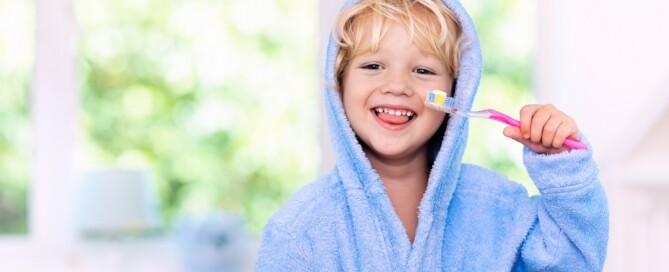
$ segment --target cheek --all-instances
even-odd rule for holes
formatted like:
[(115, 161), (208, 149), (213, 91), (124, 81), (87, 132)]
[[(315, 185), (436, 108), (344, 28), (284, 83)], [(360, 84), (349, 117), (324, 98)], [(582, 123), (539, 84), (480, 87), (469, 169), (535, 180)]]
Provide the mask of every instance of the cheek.
[(350, 109), (354, 109), (360, 107), (364, 107), (366, 96), (364, 89), (361, 89), (360, 85), (345, 84), (342, 90), (342, 101), (344, 105), (344, 109), (347, 111)]
[(357, 109), (361, 107), (360, 102), (357, 101), (358, 99), (353, 91), (354, 90), (349, 89), (347, 93), (343, 94), (342, 101), (345, 113), (350, 123), (351, 119), (356, 120), (355, 115), (359, 114)]
[(446, 118), (446, 114), (445, 113), (437, 112), (429, 112), (431, 113), (427, 113), (430, 121), (430, 129), (434, 131), (431, 132), (433, 133), (438, 130), (439, 127), (444, 123)]

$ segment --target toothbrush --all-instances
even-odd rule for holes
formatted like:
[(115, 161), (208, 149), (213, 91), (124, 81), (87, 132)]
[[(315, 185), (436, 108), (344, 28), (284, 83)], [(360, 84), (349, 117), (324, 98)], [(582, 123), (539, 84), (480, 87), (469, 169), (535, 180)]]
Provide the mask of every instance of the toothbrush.
[[(453, 107), (454, 100), (444, 92), (439, 90), (428, 91), (425, 102), (425, 105), (433, 109), (451, 114), (465, 117), (469, 117), (489, 119), (504, 123), (511, 126), (520, 128), (520, 122), (505, 114), (492, 109), (489, 109), (477, 111), (459, 111)], [(587, 149), (587, 146), (582, 142), (569, 138), (564, 140), (564, 145), (572, 149)]]

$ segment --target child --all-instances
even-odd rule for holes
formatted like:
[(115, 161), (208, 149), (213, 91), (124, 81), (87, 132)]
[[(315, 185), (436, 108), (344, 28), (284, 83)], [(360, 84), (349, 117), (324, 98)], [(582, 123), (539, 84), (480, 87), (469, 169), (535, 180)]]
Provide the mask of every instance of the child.
[(363, 0), (348, 2), (337, 20), (333, 39), (328, 47), (326, 106), (337, 162), (332, 172), (299, 191), (267, 223), (255, 269), (259, 271), (595, 271), (603, 269), (608, 233), (608, 212), (605, 194), (597, 176), (598, 172), (590, 150), (569, 150), (561, 145), (567, 137), (580, 138), (574, 120), (550, 105), (527, 105), (520, 112), (521, 128), (506, 127), (503, 134), (524, 144), (524, 162), (541, 195), (529, 198), (523, 187), (490, 170), (461, 162), (467, 139), (467, 119), (457, 116), (450, 117), (425, 107), (423, 103), (427, 91), (437, 89), (447, 91), (455, 100), (455, 108), (467, 110), (471, 107), (481, 74), (481, 55), (477, 35), (472, 22), (457, 0)]

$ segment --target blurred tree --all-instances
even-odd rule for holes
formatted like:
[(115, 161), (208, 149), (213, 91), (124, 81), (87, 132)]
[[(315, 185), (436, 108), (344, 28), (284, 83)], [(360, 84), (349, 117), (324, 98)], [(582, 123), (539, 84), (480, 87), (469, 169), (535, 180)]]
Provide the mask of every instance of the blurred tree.
[[(462, 0), (463, 4), (473, 18), (479, 32), (484, 59), (482, 79), (474, 105), (474, 109), (494, 108), (517, 118), (521, 107), (534, 101), (533, 95), (531, 91), (533, 62), (536, 34), (535, 12), (536, 6), (535, 2), (524, 0), (483, 1), (473, 0)], [(531, 194), (536, 194), (537, 190), (527, 174), (522, 162), (522, 145), (502, 135), (502, 131), (505, 125), (488, 121), (472, 119), (470, 123), (469, 146), (463, 160), (500, 171), (513, 180), (517, 181), (525, 186)]]
[(315, 177), (320, 157), (317, 136), (318, 108), (316, 70), (317, 35), (316, 2), (308, 0), (262, 1), (257, 0), (235, 1), (198, 0), (192, 1), (126, 0), (116, 1), (76, 1), (76, 14), (83, 31), (81, 48), (82, 96), (80, 121), (83, 142), (80, 157), (80, 168), (106, 165), (150, 168), (154, 172), (168, 223), (176, 216), (210, 212), (219, 208), (244, 214), (256, 232), (293, 191)]

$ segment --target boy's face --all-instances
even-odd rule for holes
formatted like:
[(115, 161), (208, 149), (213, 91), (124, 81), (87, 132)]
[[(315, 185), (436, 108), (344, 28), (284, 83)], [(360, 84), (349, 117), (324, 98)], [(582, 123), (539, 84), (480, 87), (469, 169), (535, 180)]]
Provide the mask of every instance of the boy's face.
[(444, 121), (445, 113), (429, 109), (423, 103), (427, 91), (437, 89), (451, 93), (452, 79), (448, 74), (445, 65), (435, 56), (424, 54), (412, 43), (406, 30), (399, 23), (392, 23), (380, 44), (377, 52), (373, 53), (369, 52), (352, 58), (345, 69), (342, 84), (344, 109), (353, 129), (360, 140), (364, 142), (369, 149), (366, 153), (379, 159), (392, 159), (411, 158), (427, 150), (426, 144)]

